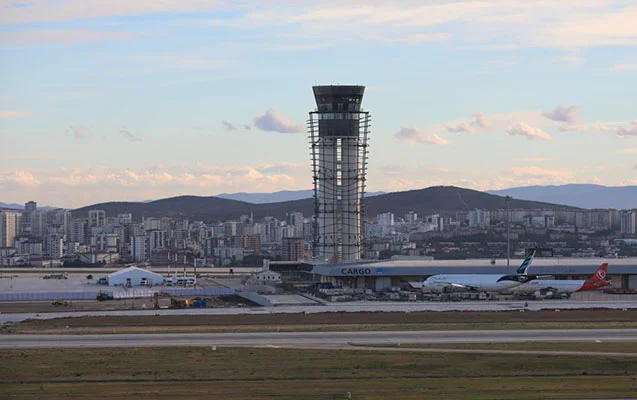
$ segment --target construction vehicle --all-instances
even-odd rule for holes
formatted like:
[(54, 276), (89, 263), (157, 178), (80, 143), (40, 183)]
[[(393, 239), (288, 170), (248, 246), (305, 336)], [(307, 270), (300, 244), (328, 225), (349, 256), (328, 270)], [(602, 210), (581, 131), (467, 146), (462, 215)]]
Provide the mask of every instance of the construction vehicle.
[(67, 307), (71, 305), (71, 302), (67, 300), (58, 299), (54, 301), (51, 304), (57, 307), (62, 306)]
[(64, 272), (60, 274), (56, 274), (46, 275), (42, 278), (44, 279), (67, 279), (69, 278), (69, 274), (66, 272)]
[(97, 296), (97, 300), (100, 301), (113, 300), (114, 298), (113, 294), (101, 290)]
[(170, 298), (171, 304), (171, 308), (188, 308), (192, 307), (197, 308), (207, 308), (207, 299), (203, 298), (183, 299), (178, 299), (168, 293), (162, 292), (160, 293), (155, 293), (153, 296), (154, 304), (155, 308), (159, 308), (158, 300), (160, 296)]

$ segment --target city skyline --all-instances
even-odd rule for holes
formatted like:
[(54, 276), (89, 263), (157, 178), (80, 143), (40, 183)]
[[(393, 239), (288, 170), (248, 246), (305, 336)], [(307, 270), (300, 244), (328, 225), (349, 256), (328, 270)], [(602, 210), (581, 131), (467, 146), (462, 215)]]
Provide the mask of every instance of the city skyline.
[(313, 183), (305, 125), (308, 110), (315, 108), (311, 86), (319, 84), (358, 84), (367, 86), (365, 108), (373, 111), (368, 187), (372, 191), (399, 191), (437, 185), (452, 185), (481, 190), (540, 184), (593, 183), (608, 185), (637, 185), (637, 27), (637, 7), (625, 1), (538, 1), (531, 4), (508, 1), (468, 2), (355, 2), (345, 5), (328, 0), (305, 5), (287, 1), (276, 2), (140, 1), (48, 1), (4, 1), (0, 1), (0, 75), (0, 201), (10, 203), (37, 200), (41, 203), (70, 208), (107, 201), (140, 201), (174, 196), (309, 189)]

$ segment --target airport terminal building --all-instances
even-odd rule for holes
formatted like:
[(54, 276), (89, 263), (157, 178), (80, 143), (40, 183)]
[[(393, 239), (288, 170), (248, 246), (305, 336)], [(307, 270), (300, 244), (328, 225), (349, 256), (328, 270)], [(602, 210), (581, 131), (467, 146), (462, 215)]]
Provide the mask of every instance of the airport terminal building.
[[(514, 274), (523, 259), (511, 259), (508, 271), (506, 259), (433, 260), (427, 259), (413, 259), (403, 260), (391, 260), (336, 264), (323, 264), (313, 265), (308, 271), (315, 281), (332, 283), (334, 286), (370, 289), (377, 292), (385, 291), (393, 287), (405, 287), (410, 282), (421, 281), (432, 275), (444, 273), (449, 274)], [(637, 258), (612, 259), (600, 258), (535, 258), (528, 272), (529, 274), (546, 275), (552, 275), (557, 279), (586, 279), (597, 270), (600, 264), (608, 263), (608, 279), (612, 279), (612, 287), (619, 290), (633, 291), (637, 290)]]

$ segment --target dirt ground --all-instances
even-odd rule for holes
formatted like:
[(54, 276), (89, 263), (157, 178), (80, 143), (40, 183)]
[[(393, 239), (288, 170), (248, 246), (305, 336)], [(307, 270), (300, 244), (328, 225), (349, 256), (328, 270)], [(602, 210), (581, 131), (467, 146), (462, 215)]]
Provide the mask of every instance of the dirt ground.
[(115, 328), (119, 333), (166, 332), (298, 331), (319, 330), (433, 330), (456, 329), (529, 329), (580, 328), (637, 328), (637, 310), (625, 311), (566, 310), (559, 313), (551, 311), (525, 312), (425, 312), (399, 313), (344, 313), (298, 314), (230, 315), (176, 315), (85, 317), (64, 318), (45, 320), (30, 320), (3, 326), (2, 333), (74, 333), (78, 334), (101, 333), (111, 333)]

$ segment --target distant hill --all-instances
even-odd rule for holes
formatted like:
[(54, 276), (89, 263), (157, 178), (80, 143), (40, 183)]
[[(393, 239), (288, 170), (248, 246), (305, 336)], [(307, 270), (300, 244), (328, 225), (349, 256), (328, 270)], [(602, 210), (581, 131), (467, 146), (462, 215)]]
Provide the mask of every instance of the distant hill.
[[(257, 204), (273, 203), (291, 201), (306, 199), (313, 197), (314, 193), (311, 189), (309, 190), (281, 191), (270, 193), (248, 193), (244, 192), (234, 193), (224, 193), (214, 196), (221, 198), (235, 200)], [(384, 192), (371, 192), (366, 194), (367, 197), (370, 197), (386, 193)]]
[(519, 187), (492, 191), (488, 191), (488, 193), (504, 196), (509, 195), (515, 198), (537, 201), (541, 201), (553, 203), (568, 204), (578, 207), (592, 209), (598, 208), (605, 209), (609, 208), (622, 209), (630, 209), (637, 208), (637, 186), (621, 186), (615, 187), (590, 184), (566, 184), (568, 185), (548, 186), (537, 186)]
[[(97, 204), (73, 210), (75, 216), (88, 215), (88, 209), (101, 209), (106, 211), (107, 216), (114, 216), (120, 213), (132, 213), (135, 219), (139, 220), (143, 217), (159, 217), (163, 216), (187, 218), (209, 222), (226, 220), (253, 213), (256, 219), (271, 215), (282, 219), (288, 212), (299, 211), (308, 216), (313, 215), (313, 199), (305, 199), (273, 203), (257, 204), (215, 197), (180, 196), (145, 203), (139, 202), (113, 202)], [(478, 208), (490, 210), (506, 208), (505, 198), (473, 190), (447, 186), (439, 186), (424, 189), (392, 193), (374, 196), (366, 200), (366, 215), (371, 216), (385, 212), (392, 212), (399, 217), (410, 211), (414, 211), (421, 215), (441, 212), (464, 211)], [(566, 206), (513, 199), (510, 208), (540, 209), (573, 208)]]
[[(25, 208), (23, 204), (11, 203), (4, 203), (0, 202), (0, 208), (12, 209), (19, 210), (24, 210), (24, 207)], [(55, 210), (59, 208), (57, 207), (45, 206), (39, 207), (41, 206), (38, 206), (38, 210)]]

